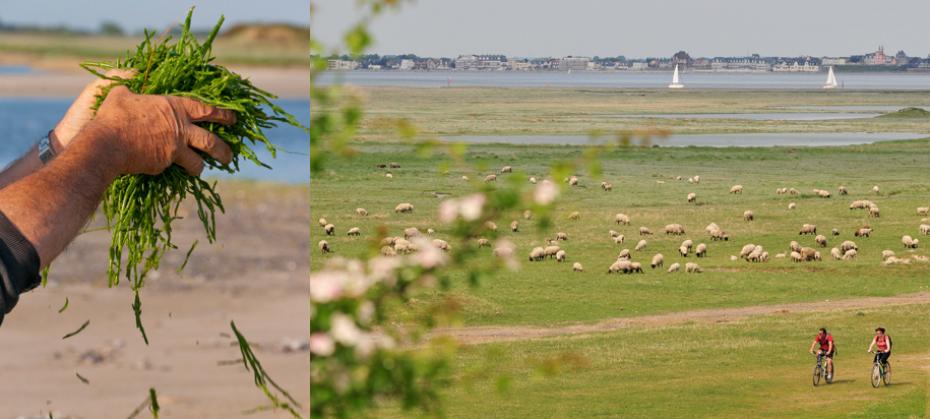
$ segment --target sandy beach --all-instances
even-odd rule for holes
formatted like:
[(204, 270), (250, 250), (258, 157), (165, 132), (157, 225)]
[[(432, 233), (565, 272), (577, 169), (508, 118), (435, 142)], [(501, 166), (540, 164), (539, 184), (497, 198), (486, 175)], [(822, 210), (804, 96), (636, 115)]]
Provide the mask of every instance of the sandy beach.
[[(151, 343), (147, 348), (134, 325), (129, 286), (124, 283), (114, 289), (106, 286), (105, 269), (109, 232), (99, 231), (83, 234), (53, 263), (48, 288), (39, 288), (22, 296), (19, 303), (0, 328), (0, 368), (5, 378), (0, 386), (0, 418), (28, 417), (83, 418), (125, 418), (145, 400), (149, 387), (157, 389), (162, 417), (224, 418), (241, 416), (241, 412), (268, 404), (262, 392), (253, 385), (252, 375), (239, 363), (240, 353), (228, 323), (234, 320), (270, 376), (307, 408), (308, 388), (306, 339), (308, 311), (308, 234), (308, 192), (306, 187), (254, 182), (220, 181), (220, 191), (226, 205), (226, 214), (218, 216), (218, 241), (207, 245), (194, 211), (175, 225), (175, 240), (180, 249), (165, 256), (161, 269), (149, 278), (142, 292), (143, 318)], [(181, 275), (175, 272), (194, 239), (202, 240)], [(280, 411), (253, 413), (256, 418), (289, 417)], [(87, 319), (91, 323), (79, 334), (62, 341), (62, 336), (79, 328)], [(103, 223), (99, 216), (88, 228), (94, 229)], [(70, 304), (64, 312), (58, 313), (67, 298)], [(76, 374), (89, 380), (85, 384)]]

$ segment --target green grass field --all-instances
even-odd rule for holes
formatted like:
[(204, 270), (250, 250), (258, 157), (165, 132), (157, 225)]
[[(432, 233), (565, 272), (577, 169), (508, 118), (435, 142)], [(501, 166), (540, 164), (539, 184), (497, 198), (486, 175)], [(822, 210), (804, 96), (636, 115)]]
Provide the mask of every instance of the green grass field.
[[(930, 263), (882, 266), (881, 251), (889, 249), (901, 256), (930, 256), (925, 243), (915, 250), (905, 249), (899, 240), (904, 233), (920, 239), (918, 206), (930, 206), (930, 139), (859, 146), (819, 148), (620, 148), (599, 156), (604, 172), (596, 177), (581, 171), (581, 187), (563, 189), (551, 229), (542, 231), (515, 212), (500, 220), (500, 236), (515, 241), (522, 264), (520, 272), (502, 272), (482, 279), (480, 287), (468, 287), (462, 275), (455, 275), (449, 293), (427, 292), (400, 310), (402, 318), (453, 298), (462, 303), (461, 326), (554, 326), (649, 314), (905, 294), (930, 290)], [(462, 384), (448, 391), (448, 414), (453, 417), (700, 417), (797, 416), (819, 413), (828, 416), (887, 417), (923, 416), (926, 408), (928, 351), (927, 305), (809, 314), (763, 316), (722, 324), (698, 324), (628, 329), (592, 335), (467, 346), (460, 353), (454, 365)], [(524, 122), (532, 134), (584, 132), (570, 112), (589, 112), (595, 104), (574, 106), (592, 91), (568, 95), (567, 102), (541, 106), (539, 114), (566, 112), (564, 132), (559, 121), (520, 122), (538, 98), (556, 95), (558, 89), (461, 89), (484, 98), (475, 103), (453, 101), (445, 89), (408, 89), (408, 97), (381, 87), (367, 92), (372, 108), (363, 131), (369, 141), (356, 144), (359, 152), (353, 159), (334, 161), (311, 181), (311, 220), (324, 217), (337, 226), (337, 236), (327, 238), (338, 256), (360, 257), (378, 250), (371, 242), (382, 225), (390, 235), (400, 235), (406, 227), (435, 228), (436, 237), (449, 240), (449, 229), (437, 222), (438, 191), (458, 197), (474, 189), (462, 176), (476, 182), (505, 165), (513, 166), (515, 174), (501, 176), (501, 182), (513, 179), (531, 188), (526, 176), (546, 177), (553, 162), (581, 157), (584, 146), (473, 145), (468, 148), (466, 170), (444, 154), (424, 155), (375, 133), (387, 118), (410, 117), (427, 134), (517, 133)], [(665, 91), (652, 91), (639, 104), (653, 101), (669, 105), (654, 112), (730, 112), (747, 102), (745, 111), (771, 110), (793, 100), (795, 106), (855, 104), (922, 104), (920, 95), (849, 92), (838, 95), (770, 93), (752, 102), (744, 93), (694, 91), (672, 99)], [(864, 121), (769, 122), (751, 121), (684, 121), (686, 132), (775, 131), (906, 131), (930, 133), (930, 125), (921, 118), (881, 118)], [(879, 323), (889, 328), (897, 342), (896, 386), (875, 390), (867, 383), (870, 360), (865, 351), (872, 328)], [(842, 349), (837, 384), (812, 390), (809, 375), (814, 360), (805, 352), (818, 326), (833, 328)], [(821, 262), (794, 263), (774, 256), (787, 250), (791, 239), (815, 248), (814, 237), (797, 235), (803, 223), (813, 223), (829, 240)], [(621, 249), (635, 247), (640, 225), (654, 230), (646, 249), (632, 255), (647, 268), (645, 274), (609, 275), (605, 272)], [(560, 231), (568, 233), (568, 262), (526, 262), (526, 253)], [(655, 252), (665, 254), (665, 268), (674, 262), (698, 262), (703, 274), (668, 273), (647, 267)], [(773, 257), (767, 264), (729, 260), (746, 243), (762, 244)], [(678, 257), (676, 249), (685, 238), (709, 245), (708, 258)], [(858, 243), (859, 257), (850, 261), (831, 260), (829, 251), (846, 239)], [(869, 218), (864, 210), (847, 209), (853, 199), (872, 199), (881, 209), (881, 218)], [(731, 234), (728, 242), (713, 242), (703, 228), (713, 221)], [(630, 128), (587, 113), (592, 125), (608, 130)], [(451, 117), (471, 107), (486, 109), (489, 118)], [(685, 236), (665, 236), (661, 228), (670, 222), (684, 225)], [(412, 202), (415, 213), (399, 216), (392, 211), (398, 202)], [(853, 238), (853, 231), (866, 223), (875, 229), (870, 238)], [(631, 215), (632, 225), (619, 227), (612, 220), (618, 211)], [(624, 245), (614, 244), (607, 232), (613, 228), (627, 236)], [(802, 196), (776, 195), (779, 187), (797, 187)], [(398, 162), (389, 180), (377, 163)], [(314, 220), (310, 236), (314, 244), (324, 236)], [(539, 371), (561, 364), (563, 371), (549, 377)], [(832, 191), (830, 199), (816, 198), (813, 187)], [(361, 227), (362, 238), (345, 237), (350, 227)], [(745, 209), (753, 210), (757, 220), (748, 223), (741, 218)], [(313, 256), (310, 269), (319, 269), (327, 257)], [(521, 222), (518, 234), (506, 228), (512, 218)], [(583, 263), (586, 273), (572, 273), (571, 262)], [(728, 193), (734, 183), (745, 186), (741, 196)], [(598, 188), (602, 179), (614, 184), (612, 193)], [(675, 179), (701, 175), (700, 185)], [(697, 193), (697, 205), (685, 202), (688, 192)], [(636, 113), (636, 103), (622, 106), (622, 112)], [(356, 216), (356, 207), (367, 208), (369, 217)], [(849, 196), (838, 195), (840, 184), (849, 188)], [(578, 221), (567, 219), (574, 210), (582, 215)], [(382, 413), (403, 416), (389, 407)], [(610, 104), (621, 100), (603, 95)]]

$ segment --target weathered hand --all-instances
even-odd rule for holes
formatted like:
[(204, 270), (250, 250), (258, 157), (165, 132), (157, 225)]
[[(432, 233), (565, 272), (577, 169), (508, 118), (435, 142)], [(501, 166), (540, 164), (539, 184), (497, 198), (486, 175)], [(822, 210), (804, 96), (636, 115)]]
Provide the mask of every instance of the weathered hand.
[(102, 164), (108, 164), (115, 174), (159, 174), (175, 162), (193, 176), (200, 175), (204, 166), (203, 160), (191, 147), (201, 150), (224, 164), (230, 163), (232, 155), (229, 147), (220, 138), (203, 128), (196, 126), (193, 122), (211, 122), (228, 125), (236, 121), (234, 112), (213, 107), (193, 99), (174, 96), (140, 95), (132, 93), (124, 86), (117, 86), (111, 90), (97, 112), (96, 117), (87, 124), (86, 129), (97, 134), (86, 138), (100, 142), (98, 151), (113, 158), (102, 159)]
[[(109, 85), (114, 81), (107, 79), (99, 78), (93, 82), (88, 84), (74, 101), (54, 129), (50, 139), (53, 143), (54, 150), (60, 153), (94, 116), (93, 106), (102, 88)], [(113, 69), (104, 74), (109, 77), (127, 79), (135, 75), (135, 70), (127, 69)]]

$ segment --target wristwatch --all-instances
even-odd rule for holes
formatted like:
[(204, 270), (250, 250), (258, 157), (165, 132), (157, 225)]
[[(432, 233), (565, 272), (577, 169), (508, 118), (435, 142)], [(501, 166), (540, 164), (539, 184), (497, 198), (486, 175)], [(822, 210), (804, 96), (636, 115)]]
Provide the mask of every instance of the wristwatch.
[(55, 157), (55, 152), (51, 144), (50, 138), (54, 130), (50, 130), (38, 143), (38, 149), (39, 157), (43, 164), (46, 164), (50, 161)]

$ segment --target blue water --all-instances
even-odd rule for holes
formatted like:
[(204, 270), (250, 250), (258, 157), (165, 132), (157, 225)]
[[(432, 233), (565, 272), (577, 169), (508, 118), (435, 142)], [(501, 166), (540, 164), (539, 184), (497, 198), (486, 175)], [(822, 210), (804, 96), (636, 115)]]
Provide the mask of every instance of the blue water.
[[(374, 71), (361, 70), (344, 72), (326, 72), (321, 77), (320, 82), (324, 84), (339, 82), (362, 86), (455, 87), (472, 86), (497, 87), (570, 87), (643, 88), (666, 88), (671, 80), (671, 72), (639, 71), (614, 72), (600, 71), (581, 71), (572, 73), (549, 71), (530, 72), (478, 71)], [(821, 91), (826, 77), (826, 73), (735, 73), (685, 72), (680, 78), (686, 89), (808, 89)], [(843, 89), (887, 90), (930, 90), (930, 73), (912, 73), (873, 72), (869, 73), (838, 73), (837, 77)]]
[[(31, 147), (57, 123), (70, 104), (70, 99), (38, 99), (0, 98), (0, 167), (4, 167)], [(273, 168), (271, 170), (256, 166), (250, 162), (240, 162), (240, 172), (234, 175), (214, 170), (208, 170), (201, 176), (212, 177), (260, 180), (297, 184), (309, 182), (309, 138), (307, 133), (300, 129), (285, 125), (265, 131), (269, 138), (279, 149), (277, 158), (272, 158), (264, 148), (257, 149), (260, 159)], [(276, 102), (305, 125), (309, 125), (309, 100), (280, 100)]]
[(0, 65), (0, 75), (14, 75), (29, 74), (37, 72), (29, 66), (19, 65)]

